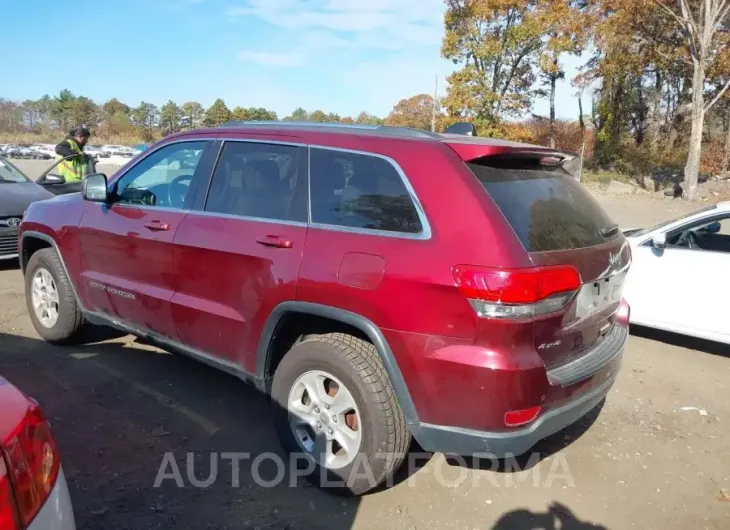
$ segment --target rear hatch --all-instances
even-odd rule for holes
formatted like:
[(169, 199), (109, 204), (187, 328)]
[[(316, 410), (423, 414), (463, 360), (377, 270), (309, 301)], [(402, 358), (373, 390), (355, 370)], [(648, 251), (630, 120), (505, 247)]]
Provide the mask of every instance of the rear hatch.
[[(499, 154), (466, 160), (467, 165), (493, 200), (524, 247), (535, 267), (573, 266), (580, 274), (580, 286), (570, 302), (560, 311), (534, 320), (534, 346), (549, 371), (559, 369), (597, 349), (601, 342), (619, 341), (625, 334), (625, 329), (615, 331), (622, 333), (622, 337), (613, 336), (616, 314), (621, 303), (624, 281), (630, 260), (630, 252), (627, 242), (616, 224), (593, 197), (563, 166), (561, 158), (554, 153), (550, 156), (545, 152), (510, 149)], [(576, 381), (564, 378), (560, 384)]]

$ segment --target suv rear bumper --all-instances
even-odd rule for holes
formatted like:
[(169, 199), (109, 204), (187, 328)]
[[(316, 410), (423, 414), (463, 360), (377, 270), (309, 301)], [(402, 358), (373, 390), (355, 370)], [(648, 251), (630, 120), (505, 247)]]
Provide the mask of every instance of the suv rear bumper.
[(573, 424), (600, 404), (613, 386), (618, 372), (618, 365), (604, 381), (587, 392), (559, 407), (547, 411), (533, 423), (522, 429), (506, 432), (491, 432), (421, 423), (413, 432), (423, 450), (448, 454), (469, 456), (480, 455), (487, 457), (502, 458), (519, 455), (528, 451), (539, 441)]

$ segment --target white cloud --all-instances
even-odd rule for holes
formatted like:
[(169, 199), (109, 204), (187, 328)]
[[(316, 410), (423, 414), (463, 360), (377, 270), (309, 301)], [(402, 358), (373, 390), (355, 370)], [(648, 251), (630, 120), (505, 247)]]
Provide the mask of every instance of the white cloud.
[(306, 64), (306, 57), (300, 54), (292, 53), (276, 53), (247, 50), (240, 50), (237, 55), (238, 60), (267, 66), (300, 66)]
[(327, 101), (313, 104), (348, 113), (354, 105), (385, 116), (399, 99), (433, 91), (434, 75), (439, 74), (443, 88), (445, 74), (453, 70), (452, 65), (440, 57), (440, 48), (443, 35), (443, 15), (445, 8), (444, 0), (234, 0), (235, 4), (227, 12), (229, 19), (256, 23), (265, 36), (264, 42), (258, 41), (268, 52), (245, 56), (246, 60), (279, 66), (300, 65), (306, 63), (330, 90)]
[[(348, 42), (361, 48), (402, 48), (414, 44), (439, 44), (443, 31), (443, 16), (444, 4), (442, 0), (313, 0), (309, 1), (291, 0), (248, 0), (241, 5), (228, 10), (229, 17), (255, 17), (270, 24), (287, 30), (327, 32), (322, 39), (329, 39), (336, 48)], [(350, 39), (341, 38), (336, 34), (348, 32)]]

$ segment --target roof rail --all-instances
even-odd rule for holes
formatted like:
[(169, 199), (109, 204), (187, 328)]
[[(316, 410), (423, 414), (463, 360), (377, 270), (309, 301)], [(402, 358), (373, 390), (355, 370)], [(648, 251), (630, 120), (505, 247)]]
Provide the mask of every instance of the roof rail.
[(418, 129), (403, 127), (380, 125), (353, 124), (330, 122), (286, 121), (255, 121), (233, 120), (220, 125), (221, 128), (256, 127), (279, 127), (283, 128), (292, 127), (312, 130), (321, 129), (329, 129), (333, 131), (346, 132), (367, 132), (373, 134), (387, 135), (416, 138), (439, 138), (438, 134)]

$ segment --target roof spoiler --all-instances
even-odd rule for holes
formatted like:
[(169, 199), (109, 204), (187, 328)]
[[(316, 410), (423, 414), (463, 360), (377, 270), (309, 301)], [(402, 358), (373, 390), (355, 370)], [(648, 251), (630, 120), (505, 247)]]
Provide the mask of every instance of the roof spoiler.
[(453, 124), (445, 129), (444, 133), (451, 134), (456, 134), (470, 136), (477, 136), (476, 132), (476, 128), (473, 123), (467, 122), (458, 122)]

